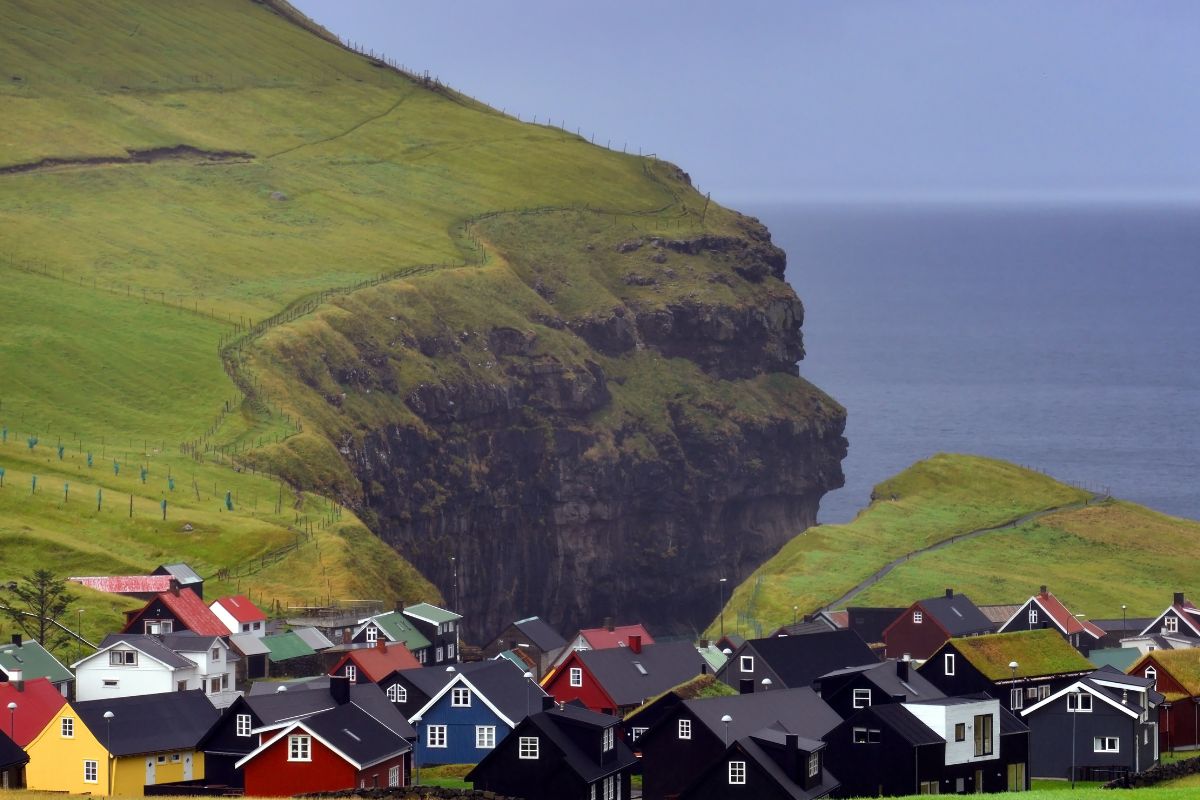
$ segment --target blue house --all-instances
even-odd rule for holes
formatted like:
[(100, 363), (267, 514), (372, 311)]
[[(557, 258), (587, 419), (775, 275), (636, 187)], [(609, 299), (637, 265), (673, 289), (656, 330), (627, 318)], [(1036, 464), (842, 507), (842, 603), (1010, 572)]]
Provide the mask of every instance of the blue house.
[(419, 670), (439, 673), (447, 679), (438, 691), (431, 693), (430, 699), (408, 719), (418, 732), (417, 759), (418, 765), (457, 764), (476, 764), (493, 749), (528, 715), (541, 710), (543, 697), (549, 696), (509, 660), (479, 662), (446, 668), (434, 667)]

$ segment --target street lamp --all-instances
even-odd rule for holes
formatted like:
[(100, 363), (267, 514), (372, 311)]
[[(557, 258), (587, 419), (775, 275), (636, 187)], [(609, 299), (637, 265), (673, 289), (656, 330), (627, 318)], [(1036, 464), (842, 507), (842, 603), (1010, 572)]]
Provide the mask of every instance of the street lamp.
[(721, 722), (724, 723), (724, 742), (726, 747), (728, 747), (729, 739), (729, 726), (732, 721), (732, 717), (728, 714), (726, 714), (721, 717)]
[(526, 701), (526, 717), (530, 716), (530, 685), (534, 677), (532, 672), (526, 671), (523, 676), (527, 682), (525, 687)]
[(1018, 662), (1014, 660), (1009, 662), (1008, 666), (1009, 666), (1011, 672), (1013, 687), (1010, 692), (1010, 710), (1015, 711), (1018, 707), (1016, 700), (1018, 690), (1016, 686), (1016, 674), (1018, 666)]
[(419, 714), (413, 717), (411, 721), (413, 724), (416, 735), (416, 740), (413, 752), (413, 756), (415, 775), (414, 786), (420, 786), (419, 758), (420, 738), (419, 727), (423, 717)]
[(111, 722), (116, 715), (110, 710), (104, 712), (103, 717), (106, 724), (106, 772), (107, 770), (106, 782), (108, 786), (108, 794), (111, 796), (113, 792), (112, 767), (111, 734)]
[(723, 616), (724, 606), (724, 586), (727, 581), (727, 578), (723, 577), (719, 579), (719, 604), (720, 626), (720, 634), (723, 639), (724, 636), (724, 620)]
[(15, 701), (11, 701), (6, 705), (10, 713), (10, 738), (15, 741), (15, 712), (18, 707), (17, 703)]
[(763, 678), (761, 682), (762, 688), (763, 686), (763, 691), (768, 691), (772, 683), (771, 678)]
[(1122, 613), (1122, 639), (1127, 638), (1127, 607), (1126, 603), (1121, 605)]
[(793, 608), (793, 625), (795, 625), (797, 621), (798, 613), (798, 606), (794, 605)]

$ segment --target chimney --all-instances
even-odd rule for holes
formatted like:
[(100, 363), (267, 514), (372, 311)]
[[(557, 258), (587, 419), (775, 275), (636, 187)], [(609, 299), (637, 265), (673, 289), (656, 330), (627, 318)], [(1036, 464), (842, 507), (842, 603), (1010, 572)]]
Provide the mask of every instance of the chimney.
[(394, 613), (402, 613), (404, 608), (404, 604), (401, 600), (397, 600), (394, 605)]
[(1173, 605), (1180, 607), (1184, 606), (1185, 602), (1185, 596), (1183, 592), (1174, 592)]
[(23, 692), (24, 688), (23, 670), (19, 669), (14, 669), (9, 672), (9, 680), (16, 692)]
[(350, 683), (348, 678), (342, 675), (337, 675), (333, 676), (329, 676), (329, 688), (330, 694), (334, 701), (339, 705), (343, 705), (349, 702), (350, 698)]
[(352, 628), (342, 628), (342, 644), (347, 645), (351, 644), (352, 640)]
[(909, 679), (909, 668), (910, 664), (908, 658), (897, 661), (896, 664), (897, 676), (900, 681), (907, 682)]
[(642, 639), (641, 635), (635, 634), (628, 635), (628, 645), (631, 651), (635, 654), (640, 654), (642, 651)]
[(605, 617), (603, 624), (604, 629), (610, 632), (614, 632), (614, 621), (612, 617)]
[(949, 599), (953, 598), (954, 592), (952, 588), (945, 588), (945, 598)]
[(387, 653), (387, 643), (386, 638), (381, 636), (377, 639), (376, 644), (376, 649), (381, 653)]
[(18, 647), (22, 647), (22, 635), (19, 633), (14, 633), (11, 637), (12, 644)]
[(1043, 597), (1048, 595), (1048, 589), (1047, 585), (1041, 585), (1039, 594)]
[(705, 649), (709, 647), (710, 643), (710, 639), (700, 639), (698, 645), (701, 649)]
[(170, 593), (175, 596), (179, 596), (180, 592), (180, 584), (178, 580), (174, 578), (170, 579), (169, 587)]
[(802, 785), (804, 784), (805, 775), (803, 771), (804, 766), (799, 747), (799, 738), (797, 734), (785, 733), (785, 762), (788, 767), (789, 777)]
[(542, 698), (542, 711), (548, 711), (556, 707), (556, 699), (552, 696), (546, 696)]

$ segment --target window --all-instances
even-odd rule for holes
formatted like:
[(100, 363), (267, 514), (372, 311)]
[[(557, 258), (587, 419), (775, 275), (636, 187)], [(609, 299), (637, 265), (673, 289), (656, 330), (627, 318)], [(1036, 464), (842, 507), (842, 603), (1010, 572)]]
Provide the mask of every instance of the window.
[(589, 800), (596, 800), (597, 796), (596, 789), (596, 784), (592, 783), (590, 786)]
[(1178, 633), (1178, 618), (1174, 616), (1168, 616), (1164, 618), (1164, 631), (1168, 633)]
[(415, 653), (418, 661), (423, 664), (427, 662), (427, 655), (428, 651), (427, 648), (422, 648)]
[(173, 633), (173, 620), (156, 620), (154, 621), (146, 621), (144, 624), (144, 633), (151, 635), (159, 635)]
[(122, 651), (115, 650), (109, 652), (109, 660), (110, 666), (136, 666), (138, 662), (137, 659), (138, 653), (132, 650), (126, 651)]
[(867, 689), (854, 689), (852, 701), (853, 708), (863, 708), (871, 706), (871, 691), (868, 687)]
[(728, 781), (730, 785), (744, 785), (746, 782), (746, 761), (730, 761), (728, 764)]
[(646, 727), (633, 727), (631, 734), (631, 741), (636, 741), (645, 733), (648, 728)]
[(447, 658), (452, 660), (455, 656), (455, 645), (451, 644), (447, 644), (446, 647)]
[(444, 649), (441, 645), (436, 648), (435, 663), (439, 663), (444, 660)]
[(947, 676), (951, 676), (955, 675), (955, 657), (953, 653), (944, 654), (944, 674)]
[(228, 690), (229, 686), (229, 676), (227, 672), (221, 676), (221, 687), (223, 691)]
[(471, 707), (471, 693), (469, 689), (465, 687), (453, 687), (451, 702), (452, 707)]
[(691, 739), (692, 727), (691, 719), (679, 719), (677, 725), (678, 739), (685, 740)]
[(219, 647), (212, 649), (211, 654), (211, 659), (214, 661), (221, 661), (221, 651)]
[(856, 727), (852, 732), (852, 741), (857, 744), (866, 743), (879, 743), (881, 733), (879, 729), (872, 729)]
[(1119, 741), (1118, 737), (1095, 737), (1094, 742), (1094, 752), (1101, 753), (1114, 753), (1119, 752)]
[(104, 688), (117, 688), (119, 684), (119, 681), (115, 679), (105, 679), (102, 681)]
[(1023, 708), (1024, 694), (1023, 690), (1019, 688), (1010, 689), (1010, 710), (1017, 710)]
[(182, 680), (177, 682), (177, 691), (187, 691), (187, 680)]
[(1050, 694), (1050, 688), (1049, 684), (1044, 684), (1037, 687), (1037, 700), (1043, 700), (1048, 698)]
[(1149, 745), (1149, 729), (1144, 727), (1143, 732), (1143, 745)]
[(60, 725), (60, 733), (62, 738), (74, 738), (74, 719), (70, 717), (61, 718)]
[(243, 633), (251, 631), (251, 625), (248, 623), (242, 623), (241, 628)]
[(612, 750), (615, 745), (615, 736), (613, 727), (609, 727), (604, 730), (602, 736), (602, 752), (606, 752)]
[(400, 787), (400, 766), (393, 766), (389, 769), (388, 778), (388, 787)]
[(810, 778), (816, 777), (819, 773), (820, 769), (820, 761), (818, 752), (814, 752), (809, 755), (807, 763), (807, 776)]
[(523, 736), (519, 738), (518, 749), (519, 759), (530, 760), (539, 758), (539, 739), (535, 736)]
[(974, 720), (974, 754), (977, 757), (993, 755), (993, 717), (989, 714), (985, 715), (975, 715)]
[(447, 726), (443, 724), (438, 725), (429, 725), (427, 728), (427, 747), (432, 748), (443, 748), (447, 747)]
[(571, 687), (582, 687), (583, 683), (583, 677), (582, 668), (576, 667), (570, 668), (569, 681)]
[(939, 794), (939, 785), (937, 781), (925, 781), (920, 783), (919, 788), (919, 794), (926, 795), (935, 795)]
[(603, 800), (615, 800), (615, 793), (614, 788), (615, 780), (614, 776), (609, 776), (603, 780)]
[(1068, 711), (1085, 713), (1092, 711), (1092, 696), (1085, 692), (1074, 691), (1067, 694), (1068, 706)]
[(171, 755), (170, 759), (172, 763), (176, 763), (180, 761), (180, 754), (176, 753), (175, 753)]
[(741, 672), (754, 672), (754, 656), (748, 656), (742, 655), (739, 660), (739, 667)]
[(491, 749), (495, 747), (496, 729), (495, 725), (480, 725), (475, 727), (475, 734), (476, 738), (475, 747), (478, 749)]
[(167, 759), (165, 754), (161, 754), (157, 756), (157, 764), (166, 764)]
[(349, 664), (344, 667), (344, 674), (348, 681), (353, 684), (357, 682), (357, 666)]
[(1155, 682), (1155, 687), (1156, 685), (1157, 673), (1156, 669), (1152, 666), (1148, 666), (1144, 671), (1144, 677)]
[(220, 692), (221, 684), (220, 678), (215, 677), (210, 679), (209, 684), (209, 693), (214, 694)]
[(394, 684), (387, 689), (387, 698), (394, 703), (407, 703), (407, 688), (398, 684)]
[(288, 737), (289, 747), (288, 762), (307, 762), (311, 761), (311, 737), (307, 735), (291, 735)]
[(1030, 625), (1038, 625), (1038, 610), (1035, 608), (1030, 608), (1028, 615), (1028, 621)]
[(923, 611), (914, 611), (913, 613), (912, 620), (914, 624), (923, 624)]
[(252, 722), (251, 714), (238, 714), (235, 719), (236, 731), (236, 736), (241, 737), (247, 737), (251, 736)]
[(365, 642), (373, 644), (377, 643), (378, 637), (378, 629), (373, 626), (368, 626), (365, 630)]
[(83, 764), (84, 766), (84, 782), (89, 783), (98, 783), (98, 762), (95, 760), (84, 760)]
[(966, 728), (965, 723), (956, 723), (954, 727), (954, 740), (957, 742), (961, 742), (965, 741), (966, 735)]

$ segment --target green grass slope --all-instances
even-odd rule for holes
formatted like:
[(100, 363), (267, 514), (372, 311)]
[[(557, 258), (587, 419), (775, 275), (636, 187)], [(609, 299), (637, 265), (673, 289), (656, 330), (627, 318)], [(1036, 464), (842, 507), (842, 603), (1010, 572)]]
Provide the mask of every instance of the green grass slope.
[[(1090, 494), (1012, 464), (974, 456), (941, 454), (917, 464), (874, 488), (871, 504), (849, 524), (820, 526), (799, 535), (737, 588), (725, 610), (725, 627), (766, 633), (792, 619), (794, 605), (803, 613), (831, 602), (896, 559), (902, 562), (851, 600), (853, 606), (902, 606), (952, 587), (981, 604), (1020, 603), (1045, 583), (1074, 612), (1098, 618), (1120, 618), (1122, 602), (1131, 616), (1156, 614), (1169, 600), (1171, 591), (1200, 591), (1200, 583), (1191, 565), (1200, 551), (1200, 523), (1168, 517), (1130, 503), (1114, 501), (1080, 505)], [(1062, 508), (1020, 525), (956, 541), (922, 554), (917, 551), (970, 531), (997, 526), (1041, 510)]]
[[(607, 151), (566, 130), (527, 124), (339, 47), (272, 10), (280, 3), (16, 0), (0, 5), (0, 312), (0, 423), (8, 432), (0, 447), (0, 535), (5, 579), (48, 563), (66, 574), (141, 571), (169, 559), (185, 559), (215, 578), (213, 592), (254, 587), (256, 600), (284, 605), (323, 598), (438, 599), (436, 590), (348, 513), (308, 489), (344, 497), (352, 482), (336, 443), (364, 426), (403, 418), (404, 409), (366, 402), (341, 414), (311, 392), (293, 390), (339, 346), (357, 311), (372, 304), (431, 328), (539, 314), (538, 296), (527, 287), (553, 262), (557, 290), (575, 311), (639, 293), (660, 303), (703, 295), (732, 304), (766, 302), (783, 284), (706, 281), (687, 276), (649, 288), (622, 281), (624, 266), (595, 257), (595, 245), (631, 236), (741, 235), (740, 217), (709, 203), (668, 163)], [(656, 370), (673, 371), (678, 392), (694, 377), (686, 365), (631, 362), (623, 370), (612, 422), (655, 410)], [(835, 405), (816, 390), (792, 399), (767, 376), (734, 397), (714, 388), (708, 424), (773, 402)], [(403, 378), (415, 380), (459, 366), (406, 356)], [(538, 346), (565, 351), (576, 346), (547, 326)], [(279, 561), (262, 557), (292, 544), (299, 546)]]

